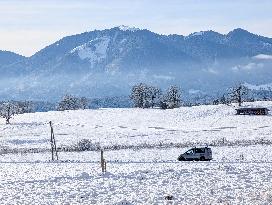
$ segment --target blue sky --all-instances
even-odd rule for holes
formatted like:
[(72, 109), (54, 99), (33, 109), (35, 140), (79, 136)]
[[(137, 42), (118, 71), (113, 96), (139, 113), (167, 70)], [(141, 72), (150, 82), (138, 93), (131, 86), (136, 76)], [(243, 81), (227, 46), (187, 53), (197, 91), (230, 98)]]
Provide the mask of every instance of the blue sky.
[(213, 30), (223, 33), (227, 33), (235, 28), (240, 27), (261, 35), (272, 37), (272, 0), (182, 0), (87, 0), (0, 0), (0, 50), (9, 50), (27, 56), (34, 54), (37, 51), (63, 37), (69, 35), (97, 29), (109, 28), (120, 25), (134, 26), (140, 28), (146, 28), (155, 32), (163, 34), (178, 34), (187, 35), (195, 31), (208, 30)]

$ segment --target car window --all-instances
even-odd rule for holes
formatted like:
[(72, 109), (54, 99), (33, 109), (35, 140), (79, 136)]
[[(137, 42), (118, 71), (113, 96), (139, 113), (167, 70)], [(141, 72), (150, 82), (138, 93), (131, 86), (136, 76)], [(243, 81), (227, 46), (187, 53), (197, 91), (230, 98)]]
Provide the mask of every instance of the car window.
[(197, 153), (205, 153), (205, 148), (196, 148), (195, 151)]
[(194, 153), (193, 150), (194, 149), (191, 149), (186, 152), (184, 153), (187, 154), (189, 155)]

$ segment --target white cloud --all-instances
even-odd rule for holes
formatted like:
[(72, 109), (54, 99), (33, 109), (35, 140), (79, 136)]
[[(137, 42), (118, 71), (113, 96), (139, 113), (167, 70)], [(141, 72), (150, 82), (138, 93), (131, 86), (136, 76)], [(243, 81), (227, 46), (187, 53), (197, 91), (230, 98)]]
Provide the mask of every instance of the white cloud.
[(207, 72), (213, 74), (218, 74), (218, 70), (217, 70), (214, 68), (206, 68), (208, 69), (203, 69), (204, 72)]
[(253, 57), (254, 59), (263, 60), (272, 60), (272, 55), (260, 54), (258, 55), (257, 55)]
[(153, 77), (157, 79), (168, 80), (173, 80), (176, 78), (172, 76), (162, 75), (153, 75)]
[(245, 65), (238, 65), (231, 68), (233, 71), (240, 71), (244, 70), (245, 71), (249, 71), (255, 69), (261, 68), (264, 67), (264, 64), (260, 63), (249, 63)]
[(189, 92), (189, 94), (197, 94), (201, 92), (200, 90), (190, 89)]

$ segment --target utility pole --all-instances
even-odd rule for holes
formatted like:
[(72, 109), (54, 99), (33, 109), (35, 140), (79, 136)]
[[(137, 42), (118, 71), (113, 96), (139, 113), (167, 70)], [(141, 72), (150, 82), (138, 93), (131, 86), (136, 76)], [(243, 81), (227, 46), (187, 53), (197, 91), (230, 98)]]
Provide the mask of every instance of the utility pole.
[(50, 138), (51, 147), (52, 161), (54, 161), (55, 159), (56, 156), (56, 161), (57, 159), (58, 161), (58, 156), (56, 144), (54, 133), (53, 126), (52, 127), (52, 123), (50, 120), (49, 124), (51, 129), (51, 140)]

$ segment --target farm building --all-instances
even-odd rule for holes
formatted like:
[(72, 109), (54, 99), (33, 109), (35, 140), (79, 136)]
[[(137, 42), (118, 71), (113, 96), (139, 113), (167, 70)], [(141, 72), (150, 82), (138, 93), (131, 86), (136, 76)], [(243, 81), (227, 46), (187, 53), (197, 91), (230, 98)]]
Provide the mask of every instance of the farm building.
[(269, 110), (270, 109), (259, 107), (244, 107), (236, 109), (237, 113), (237, 115), (267, 115)]

